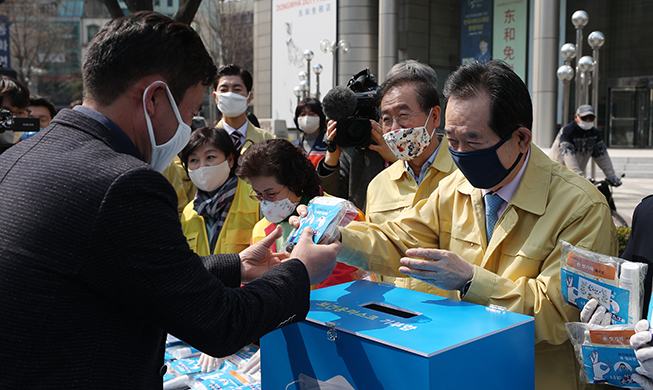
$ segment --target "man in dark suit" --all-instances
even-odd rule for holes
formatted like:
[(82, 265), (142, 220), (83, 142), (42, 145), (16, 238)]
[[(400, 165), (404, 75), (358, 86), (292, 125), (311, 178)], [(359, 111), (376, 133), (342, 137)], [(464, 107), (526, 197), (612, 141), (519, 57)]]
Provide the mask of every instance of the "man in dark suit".
[(206, 86), (211, 85), (217, 70), (197, 34), (188, 26), (152, 12), (142, 12), (111, 21), (94, 37), (83, 66), (85, 92), (83, 105), (60, 111), (50, 127), (0, 155), (0, 314), (0, 388), (61, 389), (92, 389), (109, 388), (160, 389), (166, 331), (213, 356), (227, 356), (278, 327), (304, 319), (308, 310), (310, 285), (322, 280), (332, 272), (340, 245), (316, 246), (306, 235), (286, 262), (268, 248), (280, 235), (280, 231), (240, 253), (199, 257), (188, 248), (179, 223), (175, 190), (158, 171), (163, 170), (189, 139), (191, 119), (200, 107)]

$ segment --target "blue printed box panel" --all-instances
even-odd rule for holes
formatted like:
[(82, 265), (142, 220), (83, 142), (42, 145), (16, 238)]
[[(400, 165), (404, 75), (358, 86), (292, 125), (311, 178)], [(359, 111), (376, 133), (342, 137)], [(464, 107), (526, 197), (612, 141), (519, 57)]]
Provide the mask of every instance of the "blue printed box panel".
[[(288, 326), (267, 335), (261, 341), (263, 388), (282, 388), (299, 379), (300, 373), (323, 382), (340, 374), (356, 389), (436, 388), (440, 389), (459, 388), (478, 380), (484, 389), (509, 388), (529, 389), (534, 387), (534, 325), (532, 317), (453, 300), (383, 284), (363, 280), (313, 291), (311, 295), (311, 309), (306, 321)], [(469, 364), (471, 360), (476, 362), (471, 373)]]

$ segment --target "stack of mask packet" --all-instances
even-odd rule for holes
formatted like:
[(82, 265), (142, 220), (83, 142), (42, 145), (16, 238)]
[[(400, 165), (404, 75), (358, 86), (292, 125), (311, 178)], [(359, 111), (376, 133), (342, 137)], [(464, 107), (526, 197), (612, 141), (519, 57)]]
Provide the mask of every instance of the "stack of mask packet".
[(644, 281), (648, 265), (609, 256), (578, 248), (562, 240), (561, 270), (561, 291), (566, 302), (582, 311), (590, 299), (594, 298), (610, 315), (612, 325), (579, 323), (566, 323), (568, 334), (578, 360), (581, 365), (580, 380), (585, 383), (604, 383), (627, 388), (641, 388), (630, 378), (639, 364), (629, 342), (630, 337), (634, 334), (635, 323), (641, 319), (644, 291)]
[(251, 345), (245, 347), (236, 353), (223, 359), (215, 370), (207, 373), (203, 373), (199, 358), (201, 352), (173, 336), (169, 335), (165, 355), (167, 370), (163, 378), (164, 382), (164, 390), (182, 389), (203, 390), (260, 390), (260, 364), (258, 347)]
[(287, 252), (291, 252), (306, 227), (311, 227), (314, 233), (313, 241), (317, 244), (329, 244), (335, 240), (339, 234), (339, 228), (347, 225), (356, 218), (358, 214), (358, 210), (351, 201), (340, 198), (323, 196), (319, 196), (312, 199), (307, 206), (307, 215), (300, 219), (300, 224), (299, 228), (293, 229), (288, 237), (284, 247)]

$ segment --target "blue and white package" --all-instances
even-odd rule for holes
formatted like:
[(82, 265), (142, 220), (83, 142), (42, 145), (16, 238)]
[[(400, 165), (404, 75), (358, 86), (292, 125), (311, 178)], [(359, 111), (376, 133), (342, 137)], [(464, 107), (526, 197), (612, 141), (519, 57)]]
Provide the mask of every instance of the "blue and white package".
[(290, 252), (307, 226), (311, 227), (314, 233), (313, 241), (317, 244), (329, 244), (338, 237), (338, 228), (345, 226), (355, 219), (358, 214), (358, 209), (349, 201), (341, 198), (322, 196), (312, 198), (307, 207), (307, 215), (300, 219), (300, 227), (292, 230), (284, 246), (285, 250)]
[(169, 368), (173, 370), (180, 375), (184, 375), (197, 373), (201, 372), (201, 366), (199, 363), (199, 358), (186, 358), (188, 359), (173, 360), (166, 363)]
[(642, 388), (632, 380), (632, 376), (639, 364), (634, 351), (630, 346), (629, 339), (635, 333), (633, 325), (618, 325), (604, 326), (581, 323), (566, 323), (568, 334), (578, 360), (581, 365), (580, 378), (582, 383), (607, 384), (627, 388)]
[(644, 280), (648, 266), (644, 263), (633, 262), (579, 248), (561, 240), (562, 247), (561, 256), (561, 292), (565, 302), (581, 310), (590, 299), (594, 298), (612, 315), (612, 324), (634, 324), (641, 319), (644, 291)]

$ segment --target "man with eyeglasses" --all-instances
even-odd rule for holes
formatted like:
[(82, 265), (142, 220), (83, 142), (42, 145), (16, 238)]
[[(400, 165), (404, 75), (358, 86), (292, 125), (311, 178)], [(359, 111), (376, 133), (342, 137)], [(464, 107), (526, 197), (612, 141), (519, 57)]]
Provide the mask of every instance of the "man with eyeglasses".
[[(429, 196), (438, 186), (440, 181), (457, 169), (448, 150), (447, 140), (435, 132), (441, 121), (441, 108), (437, 88), (437, 75), (433, 69), (427, 65), (414, 60), (407, 60), (393, 66), (380, 88), (377, 96), (380, 102), (380, 124), (385, 142), (398, 160), (377, 175), (369, 184), (366, 198), (366, 221), (379, 224), (394, 219), (402, 212)], [(391, 282), (400, 287), (446, 296), (446, 292), (434, 286), (410, 277), (395, 277), (384, 275), (377, 275), (383, 282)]]
[[(14, 117), (25, 118), (29, 116), (29, 111), (27, 107), (29, 104), (29, 90), (24, 84), (10, 77), (2, 75), (0, 78), (0, 107), (10, 111)], [(14, 144), (14, 131), (5, 131), (0, 134), (0, 154), (8, 148)]]
[(614, 186), (619, 186), (623, 183), (616, 175), (611, 160), (608, 154), (607, 148), (594, 124), (596, 118), (594, 108), (589, 105), (581, 105), (577, 110), (573, 121), (562, 128), (559, 132), (550, 150), (550, 157), (554, 160), (566, 166), (579, 175), (585, 177), (585, 168), (591, 156), (603, 171), (608, 182)]

